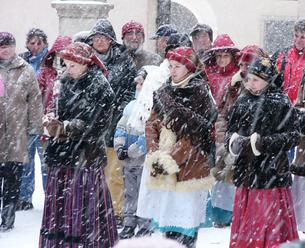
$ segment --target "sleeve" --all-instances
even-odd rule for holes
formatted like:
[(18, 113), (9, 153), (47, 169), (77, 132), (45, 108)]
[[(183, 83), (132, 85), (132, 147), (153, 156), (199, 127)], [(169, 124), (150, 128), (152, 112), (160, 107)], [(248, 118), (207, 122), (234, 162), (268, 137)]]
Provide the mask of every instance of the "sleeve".
[[(86, 136), (86, 137), (90, 136), (95, 139), (98, 137), (103, 137), (105, 133), (109, 127), (112, 120), (112, 105), (114, 94), (108, 82), (104, 76), (102, 76), (102, 79), (100, 78), (95, 79), (91, 84), (92, 87), (86, 89), (90, 91), (89, 96), (91, 101), (88, 108), (77, 118), (69, 120), (68, 129), (70, 137), (78, 137), (78, 138)], [(82, 125), (70, 125), (74, 123), (82, 123)]]
[(266, 136), (261, 136), (259, 147), (260, 152), (264, 152), (273, 154), (277, 154), (280, 151), (287, 151), (296, 146), (299, 142), (300, 136), (299, 121), (298, 121), (296, 109), (292, 107), (288, 108), (285, 107), (282, 111), (281, 118), (275, 118), (281, 121), (278, 126), (279, 127), (275, 134), (270, 135)]
[(152, 111), (150, 116), (146, 123), (145, 132), (147, 149), (148, 153), (151, 153), (159, 149), (159, 137), (160, 133), (159, 132), (161, 125), (161, 121), (157, 116), (157, 114), (153, 111)]
[(146, 144), (145, 136), (143, 135), (142, 135), (138, 137), (137, 141), (129, 146), (128, 151), (128, 156), (132, 158), (137, 158), (146, 154), (147, 151)]
[(127, 148), (126, 145), (127, 138), (126, 125), (128, 117), (125, 115), (123, 115), (119, 121), (116, 128), (114, 136), (114, 149), (116, 152), (119, 148), (123, 148), (124, 146), (125, 150)]
[(38, 83), (38, 82), (34, 73), (35, 72), (30, 72), (28, 81), (29, 80), (27, 84), (28, 92), (27, 99), (29, 106), (28, 110), (29, 130), (29, 134), (32, 134), (41, 135), (43, 131), (42, 126), (43, 109), (41, 93)]

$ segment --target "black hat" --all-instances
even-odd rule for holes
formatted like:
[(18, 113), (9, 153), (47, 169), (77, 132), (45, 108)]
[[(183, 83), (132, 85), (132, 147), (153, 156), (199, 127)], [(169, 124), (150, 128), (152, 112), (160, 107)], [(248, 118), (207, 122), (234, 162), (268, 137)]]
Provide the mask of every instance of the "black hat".
[(208, 33), (211, 43), (213, 40), (213, 32), (212, 28), (208, 25), (204, 24), (199, 24), (199, 23), (195, 25), (192, 29), (190, 33), (190, 36), (194, 36), (197, 33), (201, 31), (204, 32)]
[(178, 33), (177, 32), (177, 30), (170, 25), (166, 24), (160, 26), (159, 27), (154, 36), (153, 36), (149, 39), (156, 39), (160, 37), (168, 37), (172, 34)]
[(276, 67), (274, 65), (270, 60), (269, 58), (260, 58), (255, 60), (254, 60), (249, 67), (248, 72), (248, 74), (252, 74), (270, 83), (274, 77), (277, 73)]
[(116, 41), (116, 35), (112, 25), (107, 19), (101, 19), (97, 21), (90, 31), (87, 37), (87, 41), (91, 39), (93, 35), (99, 34), (104, 35), (110, 38), (111, 40)]
[(0, 32), (0, 46), (11, 45), (15, 45), (16, 43), (16, 41), (14, 37), (11, 33), (7, 32)]
[(170, 50), (179, 47), (191, 47), (192, 45), (192, 43), (188, 35), (186, 34), (175, 33), (170, 36), (167, 42), (167, 45), (165, 49), (165, 53), (166, 53)]

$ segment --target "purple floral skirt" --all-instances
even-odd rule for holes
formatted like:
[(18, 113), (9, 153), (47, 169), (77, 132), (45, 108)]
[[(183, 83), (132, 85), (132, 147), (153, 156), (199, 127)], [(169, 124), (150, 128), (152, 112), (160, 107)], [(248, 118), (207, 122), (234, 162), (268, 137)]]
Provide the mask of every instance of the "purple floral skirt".
[(51, 168), (48, 175), (43, 217), (39, 243), (39, 248), (109, 248), (114, 246), (118, 239), (111, 198), (106, 182), (103, 170), (102, 168)]

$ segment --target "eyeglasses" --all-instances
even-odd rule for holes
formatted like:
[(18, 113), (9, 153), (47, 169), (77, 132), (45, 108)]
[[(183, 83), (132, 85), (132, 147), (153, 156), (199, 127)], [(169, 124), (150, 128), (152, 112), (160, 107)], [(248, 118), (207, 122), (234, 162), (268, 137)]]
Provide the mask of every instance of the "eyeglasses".
[(134, 35), (137, 37), (135, 38), (142, 38), (143, 37), (143, 33), (138, 31), (133, 30), (128, 32), (124, 35), (130, 37)]
[(92, 41), (94, 42), (105, 41), (103, 42), (108, 41), (111, 39), (106, 36), (101, 35), (97, 35), (92, 37)]

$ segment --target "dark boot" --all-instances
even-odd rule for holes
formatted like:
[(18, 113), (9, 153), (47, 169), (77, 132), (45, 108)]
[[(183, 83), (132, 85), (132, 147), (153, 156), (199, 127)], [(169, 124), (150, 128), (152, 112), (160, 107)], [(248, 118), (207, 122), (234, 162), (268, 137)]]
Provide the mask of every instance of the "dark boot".
[(34, 208), (32, 202), (22, 201), (18, 201), (16, 208), (16, 212), (17, 211), (25, 210), (24, 211), (30, 210)]
[(14, 228), (15, 215), (15, 211), (16, 205), (17, 204), (11, 203), (10, 204), (4, 207), (3, 208), (1, 214), (2, 224), (1, 222), (0, 228), (0, 232), (4, 232), (9, 231)]
[(121, 232), (120, 231), (119, 238), (122, 239), (128, 239), (134, 236), (135, 227), (125, 226)]
[(176, 241), (184, 245), (188, 248), (195, 248), (196, 246), (197, 236), (198, 234), (196, 233), (194, 237), (188, 236), (181, 233), (175, 232), (166, 232), (165, 234), (166, 238), (168, 238)]

